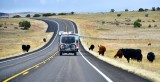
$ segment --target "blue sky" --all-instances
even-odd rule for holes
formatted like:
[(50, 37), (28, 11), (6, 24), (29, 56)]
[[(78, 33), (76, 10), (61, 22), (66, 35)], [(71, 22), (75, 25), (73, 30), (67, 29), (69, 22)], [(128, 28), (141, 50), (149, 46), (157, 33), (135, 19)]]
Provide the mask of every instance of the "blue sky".
[(79, 12), (109, 12), (111, 8), (112, 9), (115, 9), (117, 11), (124, 11), (125, 9), (134, 10), (138, 10), (140, 8), (146, 8), (151, 9), (153, 7), (160, 7), (160, 0), (0, 0), (0, 12), (12, 13), (17, 12), (72, 12), (70, 11)]

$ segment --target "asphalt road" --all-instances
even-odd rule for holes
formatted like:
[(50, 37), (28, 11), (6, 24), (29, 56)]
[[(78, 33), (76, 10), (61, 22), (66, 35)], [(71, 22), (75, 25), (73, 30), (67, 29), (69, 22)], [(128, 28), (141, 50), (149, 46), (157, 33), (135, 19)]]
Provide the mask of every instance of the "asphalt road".
[(47, 30), (49, 32), (54, 32), (54, 34), (48, 44), (47, 44), (43, 47), (33, 52), (27, 53), (20, 56), (15, 57), (2, 60), (0, 60), (0, 81), (8, 82), (152, 82), (144, 78), (128, 72), (121, 69), (113, 66), (96, 58), (86, 51), (85, 50), (81, 44), (80, 45), (80, 49), (76, 57), (72, 54), (65, 54), (62, 56), (59, 55), (58, 50), (58, 44), (59, 38), (58, 31), (72, 31), (77, 33), (77, 29), (76, 24), (70, 21), (61, 19), (53, 19), (45, 18), (41, 19), (41, 20), (45, 21), (48, 25), (49, 26)]

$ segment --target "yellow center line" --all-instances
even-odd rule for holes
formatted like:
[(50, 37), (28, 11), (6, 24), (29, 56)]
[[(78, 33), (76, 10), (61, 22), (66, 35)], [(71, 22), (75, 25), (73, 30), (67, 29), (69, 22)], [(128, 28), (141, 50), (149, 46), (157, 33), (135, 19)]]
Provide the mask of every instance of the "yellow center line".
[(61, 21), (65, 24), (66, 30), (66, 32), (68, 32), (68, 28), (67, 24), (63, 21)]
[(22, 74), (25, 75), (29, 73), (29, 71), (27, 71)]
[[(31, 69), (39, 67), (39, 65), (43, 64), (45, 62), (46, 64), (46, 60), (43, 61), (25, 70), (14, 75), (10, 77), (3, 81), (3, 82), (7, 82), (19, 76), (20, 75), (25, 75), (29, 73), (29, 69), (30, 71)], [(50, 57), (56, 56), (55, 55), (60, 51), (57, 51), (51, 56)]]

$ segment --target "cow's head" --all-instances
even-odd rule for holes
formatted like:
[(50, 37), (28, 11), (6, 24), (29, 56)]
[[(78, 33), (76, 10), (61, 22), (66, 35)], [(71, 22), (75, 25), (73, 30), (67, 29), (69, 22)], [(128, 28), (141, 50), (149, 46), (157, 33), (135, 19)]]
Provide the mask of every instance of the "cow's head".
[(117, 56), (120, 58), (122, 58), (123, 54), (122, 50), (120, 48), (117, 53), (114, 57), (115, 58), (117, 58)]

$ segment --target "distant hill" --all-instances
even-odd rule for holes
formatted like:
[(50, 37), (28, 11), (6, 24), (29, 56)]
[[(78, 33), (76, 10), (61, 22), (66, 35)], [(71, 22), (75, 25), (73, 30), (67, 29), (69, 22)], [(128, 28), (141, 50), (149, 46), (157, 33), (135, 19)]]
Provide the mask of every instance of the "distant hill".
[(10, 15), (8, 13), (4, 13), (0, 12), (0, 17), (8, 17)]

